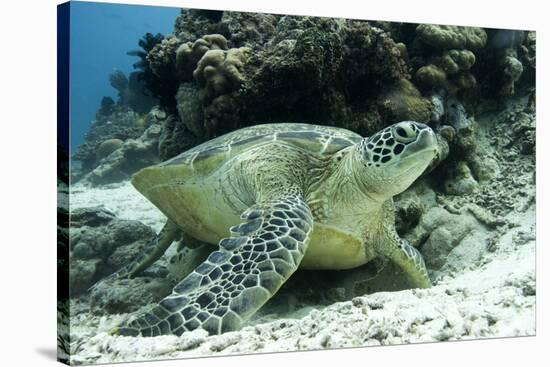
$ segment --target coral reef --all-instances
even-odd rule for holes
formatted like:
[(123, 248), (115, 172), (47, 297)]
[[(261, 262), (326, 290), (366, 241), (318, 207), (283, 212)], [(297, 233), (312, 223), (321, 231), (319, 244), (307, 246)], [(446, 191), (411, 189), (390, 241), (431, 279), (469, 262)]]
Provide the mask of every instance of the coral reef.
[[(201, 142), (201, 139), (195, 136), (186, 125), (190, 123), (190, 126), (202, 126), (202, 121), (199, 121), (197, 116), (202, 116), (199, 109), (196, 104), (198, 100), (191, 99), (186, 102), (181, 103), (179, 108), (184, 114), (184, 122), (174, 115), (169, 115), (164, 122), (163, 126), (162, 133), (159, 139), (159, 156), (161, 160), (165, 160), (175, 156), (182, 152), (191, 148)], [(185, 114), (186, 111), (190, 111), (197, 114)]]
[(502, 82), (502, 86), (500, 92), (501, 95), (513, 95), (515, 91), (515, 84), (519, 79), (523, 72), (523, 65), (518, 59), (517, 53), (513, 50), (508, 49), (508, 50), (502, 58), (500, 67), (502, 68), (503, 75)]
[(114, 112), (108, 115), (103, 115), (98, 111), (97, 118), (92, 124), (85, 138), (85, 142), (79, 146), (73, 158), (82, 162), (81, 172), (74, 179), (78, 180), (83, 179), (88, 184), (102, 184), (116, 182), (127, 178), (139, 169), (159, 162), (159, 141), (167, 115), (159, 106), (150, 108), (147, 114), (140, 115), (128, 107), (113, 105)]
[(148, 67), (154, 78), (156, 94), (158, 94), (159, 103), (166, 108), (173, 106), (173, 97), (177, 91), (178, 85), (176, 66), (176, 50), (181, 44), (180, 40), (172, 35), (168, 35), (159, 43), (154, 46), (152, 50), (148, 53), (146, 58)]
[(217, 49), (208, 50), (199, 61), (193, 75), (199, 86), (204, 89), (202, 93), (202, 98), (206, 100), (213, 100), (215, 97), (232, 92), (239, 88), (243, 81), (242, 70), (243, 65), (249, 53), (249, 49), (245, 47), (227, 50)]
[(114, 100), (110, 97), (104, 96), (101, 101), (99, 110), (97, 112), (96, 117), (99, 118), (99, 116), (108, 116), (112, 114), (115, 110), (114, 108), (115, 104)]
[(476, 74), (480, 84), (479, 93), (482, 99), (478, 98), (477, 109), (483, 111), (496, 110), (499, 104), (505, 103), (508, 99), (517, 93), (518, 88), (524, 90), (534, 87), (535, 81), (535, 33), (516, 30), (488, 29), (488, 46), (478, 51), (478, 60), (472, 69)]
[(419, 40), (437, 49), (478, 49), (484, 47), (487, 41), (487, 35), (484, 29), (477, 27), (467, 27), (425, 24), (420, 24), (416, 29)]
[(235, 47), (238, 48), (243, 46), (253, 48), (264, 44), (275, 35), (276, 30), (276, 26), (281, 16), (268, 14), (262, 14), (262, 16), (252, 13), (230, 12), (224, 12), (225, 16), (221, 17), (218, 25), (218, 29), (221, 33), (230, 37), (231, 44)]
[(376, 98), (388, 84), (409, 77), (404, 62), (396, 45), (386, 33), (364, 22), (289, 16), (281, 19), (277, 25), (274, 37), (266, 43), (262, 51), (252, 53), (251, 57), (244, 67), (245, 83), (242, 89), (242, 115), (252, 123), (256, 121), (302, 121), (335, 125), (346, 127), (366, 135), (389, 123), (381, 114), (375, 102)]
[(99, 145), (96, 151), (96, 160), (99, 161), (108, 156), (113, 152), (120, 148), (121, 148), (124, 143), (122, 140), (118, 139), (107, 139)]
[(244, 47), (225, 50), (208, 50), (199, 61), (193, 75), (199, 86), (199, 97), (204, 107), (204, 129), (206, 138), (212, 137), (225, 132), (233, 130), (238, 126), (239, 120), (239, 105), (235, 100), (237, 97), (237, 92), (243, 83), (244, 79), (242, 73), (243, 64), (248, 57), (249, 49)]
[(198, 87), (193, 83), (181, 83), (176, 95), (177, 109), (179, 117), (179, 122), (183, 123), (186, 128), (192, 132), (194, 136), (204, 136), (203, 113), (203, 109), (199, 94)]
[(413, 63), (420, 64), (415, 73), (415, 79), (423, 88), (434, 89), (442, 88), (454, 95), (461, 91), (473, 89), (476, 85), (476, 78), (470, 71), (476, 60), (475, 52), (485, 46), (487, 42), (487, 35), (484, 29), (476, 27), (468, 27), (422, 24), (417, 26), (415, 44), (416, 50)]
[[(130, 56), (137, 56), (140, 60), (134, 63), (133, 67), (140, 70), (144, 73), (148, 71), (148, 66), (146, 58), (148, 53), (152, 50), (154, 46), (161, 42), (164, 37), (162, 34), (158, 33), (154, 35), (148, 32), (137, 42), (141, 49), (129, 51), (126, 54)], [(143, 77), (145, 80), (146, 78), (144, 75)]]
[(193, 78), (193, 73), (199, 61), (207, 51), (214, 50), (228, 50), (227, 40), (222, 35), (216, 34), (211, 35), (207, 35), (193, 42), (187, 42), (182, 44), (176, 51), (176, 67), (180, 81), (189, 81)]
[(194, 41), (198, 39), (204, 35), (217, 33), (226, 36), (226, 34), (218, 31), (218, 25), (224, 16), (232, 12), (222, 11), (205, 10), (195, 9), (182, 9), (181, 15), (176, 18), (175, 22), (173, 35), (175, 36), (183, 42)]
[(144, 130), (137, 122), (140, 115), (127, 107), (119, 106), (113, 106), (114, 111), (108, 115), (97, 114), (96, 120), (92, 122), (90, 128), (86, 134), (84, 143), (78, 147), (76, 152), (72, 158), (78, 160), (82, 163), (82, 172), (87, 173), (97, 166), (97, 148), (105, 141), (111, 139), (118, 139), (124, 141), (127, 139), (134, 139), (140, 137)]
[(139, 57), (139, 60), (132, 66), (137, 70), (131, 74), (136, 76), (137, 81), (141, 82), (142, 94), (149, 95), (158, 100), (163, 101), (163, 87), (160, 82), (159, 79), (152, 71), (147, 60), (148, 53), (158, 44), (162, 41), (164, 37), (162, 34), (158, 33), (155, 35), (147, 33), (137, 42), (141, 49), (129, 51), (127, 55)]
[(147, 33), (137, 42), (141, 49), (129, 51), (125, 54), (138, 57), (140, 60), (133, 64), (135, 71), (130, 73), (128, 78), (120, 71), (116, 71), (109, 76), (111, 86), (118, 91), (119, 100), (118, 104), (127, 106), (139, 113), (147, 113), (158, 101), (162, 96), (162, 88), (157, 77), (153, 73), (147, 61), (147, 55), (155, 46), (162, 41), (163, 35), (159, 33), (155, 35)]
[(457, 165), (454, 161), (467, 157), (466, 162), (473, 176), (478, 182), (478, 187), (468, 195), (452, 195), (444, 197), (449, 208), (464, 207), (468, 202), (484, 208), (497, 219), (491, 220), (483, 219), (492, 226), (507, 224), (498, 219), (513, 211), (524, 212), (535, 200), (534, 186), (535, 182), (535, 114), (530, 109), (527, 96), (513, 98), (504, 109), (497, 113), (490, 112), (479, 116), (475, 119), (475, 128), (477, 132), (468, 138), (467, 133), (457, 140), (463, 149), (467, 147), (468, 151), (461, 151), (460, 146), (455, 146), (456, 157), (449, 157), (448, 161), (437, 168), (439, 177), (445, 177), (445, 172)]
[[(403, 45), (398, 46), (386, 32), (363, 21), (345, 21), (322, 18), (224, 12), (213, 17), (194, 11), (184, 11), (177, 20), (174, 31), (148, 53), (147, 59), (152, 72), (167, 86), (164, 106), (172, 116), (173, 123), (167, 127), (180, 137), (170, 137), (171, 131), (165, 131), (166, 141), (183, 141), (180, 146), (161, 150), (161, 158), (171, 157), (163, 152), (178, 153), (189, 147), (188, 141), (199, 142), (249, 124), (279, 121), (300, 121), (331, 124), (351, 128), (365, 135), (393, 122), (395, 117), (424, 118), (431, 105), (420, 100), (413, 85), (407, 85), (401, 98), (394, 82), (410, 78), (403, 53)], [(399, 111), (377, 106), (377, 97), (387, 88), (394, 88), (386, 93), (392, 95), (398, 103), (413, 103), (398, 106)], [(196, 96), (197, 89), (199, 93), (200, 109)], [(175, 80), (179, 81), (179, 87), (173, 84)], [(186, 127), (174, 129), (173, 125)]]
[(378, 99), (378, 107), (381, 114), (386, 121), (403, 121), (407, 120), (422, 121), (426, 122), (430, 121), (433, 105), (429, 99), (423, 97), (416, 87), (408, 79), (399, 80), (382, 92)]
[(109, 80), (112, 87), (118, 91), (118, 104), (122, 106), (126, 106), (139, 113), (147, 113), (157, 102), (156, 98), (152, 97), (146, 89), (140, 77), (141, 76), (140, 72), (133, 72), (129, 74), (129, 78), (123, 73), (120, 71), (116, 71), (109, 76)]
[[(184, 10), (176, 20), (173, 33), (166, 36), (147, 34), (138, 42), (142, 49), (128, 53), (141, 59), (136, 64), (138, 78), (129, 77), (127, 81), (119, 74), (113, 75), (112, 80), (123, 100), (133, 80), (144, 80), (145, 88), (158, 98), (167, 116), (161, 137), (160, 159), (166, 159), (210, 138), (247, 125), (281, 121), (297, 121), (342, 126), (364, 135), (368, 135), (398, 120), (412, 119), (436, 125), (444, 124), (445, 104), (449, 97), (456, 98), (469, 112), (493, 109), (500, 100), (516, 93), (518, 86), (532, 85), (535, 66), (535, 32), (495, 30), (471, 27), (363, 21), (222, 11)], [(105, 100), (100, 114), (115, 113), (117, 109)], [(448, 154), (454, 155), (455, 145), (446, 140)], [(93, 166), (88, 160), (83, 166), (86, 172)]]
[(525, 79), (531, 82), (535, 80), (536, 60), (536, 33), (533, 31), (527, 31), (525, 37), (522, 43), (518, 47), (518, 52), (526, 75)]
[(112, 87), (119, 92), (119, 97), (122, 98), (122, 93), (123, 95), (124, 91), (128, 86), (128, 80), (124, 73), (120, 71), (115, 71), (115, 72), (109, 75), (109, 81)]
[[(127, 264), (139, 253), (144, 250), (155, 233), (148, 227), (138, 221), (120, 220), (116, 218), (114, 214), (100, 207), (74, 210), (71, 213), (71, 225), (70, 229), (71, 241), (71, 247), (70, 251), (71, 265), (70, 269), (71, 297), (75, 297), (81, 294), (101, 278), (114, 272)], [(151, 272), (156, 271), (152, 268)]]
[(94, 185), (118, 182), (129, 178), (132, 174), (140, 169), (160, 162), (158, 149), (161, 132), (161, 124), (155, 123), (148, 127), (140, 137), (136, 139), (128, 139), (124, 142), (119, 139), (109, 139), (100, 144), (96, 152), (98, 161), (98, 165), (89, 173), (82, 178), (82, 182)]

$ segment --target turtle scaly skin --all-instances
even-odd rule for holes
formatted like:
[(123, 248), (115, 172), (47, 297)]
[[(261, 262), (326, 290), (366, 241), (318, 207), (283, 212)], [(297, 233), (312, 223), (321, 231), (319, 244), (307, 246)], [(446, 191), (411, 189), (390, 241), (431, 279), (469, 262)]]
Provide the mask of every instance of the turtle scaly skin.
[(115, 334), (152, 336), (167, 334), (180, 334), (200, 327), (213, 334), (238, 329), (270, 298), (299, 267), (310, 269), (346, 269), (358, 267), (379, 256), (385, 257), (401, 267), (415, 287), (430, 287), (430, 282), (422, 257), (417, 250), (398, 237), (394, 227), (394, 211), (392, 197), (406, 189), (427, 167), (438, 151), (434, 133), (427, 125), (407, 120), (393, 125), (368, 138), (340, 128), (295, 123), (267, 124), (244, 128), (209, 141), (156, 166), (146, 168), (134, 175), (131, 183), (169, 218), (167, 225), (157, 240), (159, 246), (127, 267), (124, 276), (135, 276), (160, 257), (178, 233), (182, 232), (198, 241), (212, 245), (212, 253), (189, 274), (154, 308), (115, 330)]

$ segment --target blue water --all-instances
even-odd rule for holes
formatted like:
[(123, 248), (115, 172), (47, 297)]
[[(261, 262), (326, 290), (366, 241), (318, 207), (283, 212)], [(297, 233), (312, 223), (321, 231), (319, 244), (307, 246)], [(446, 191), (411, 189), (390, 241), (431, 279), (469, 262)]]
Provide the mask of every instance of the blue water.
[(71, 128), (70, 136), (72, 153), (84, 141), (84, 137), (93, 119), (103, 96), (110, 96), (116, 101), (117, 92), (110, 86), (108, 78), (113, 71), (119, 70), (127, 74), (133, 70), (132, 65), (137, 61), (137, 57), (125, 55), (127, 51), (139, 49), (138, 41), (146, 32), (167, 34), (172, 31), (175, 19), (180, 12), (178, 8), (100, 3), (73, 2), (71, 4), (71, 37), (70, 46), (71, 58), (70, 62), (71, 110), (70, 114)]

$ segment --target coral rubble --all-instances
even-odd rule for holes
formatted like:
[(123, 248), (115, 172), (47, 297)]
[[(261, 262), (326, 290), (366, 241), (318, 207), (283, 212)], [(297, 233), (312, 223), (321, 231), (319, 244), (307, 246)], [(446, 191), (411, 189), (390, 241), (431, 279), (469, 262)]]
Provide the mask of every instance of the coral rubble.
[(71, 238), (71, 245), (70, 254), (71, 258), (70, 277), (72, 298), (84, 292), (97, 281), (103, 277), (114, 272), (126, 264), (141, 251), (143, 251), (150, 240), (154, 236), (154, 232), (148, 227), (137, 221), (122, 221), (115, 218), (114, 214), (103, 208), (88, 208), (72, 211), (70, 232)]

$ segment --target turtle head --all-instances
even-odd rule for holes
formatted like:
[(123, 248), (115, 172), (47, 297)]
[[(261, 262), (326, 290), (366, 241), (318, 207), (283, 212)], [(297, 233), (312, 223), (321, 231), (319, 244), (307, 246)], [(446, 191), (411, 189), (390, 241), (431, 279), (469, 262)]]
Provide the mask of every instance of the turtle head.
[(436, 155), (438, 148), (437, 139), (432, 129), (427, 125), (412, 121), (403, 121), (390, 126), (380, 131), (371, 137), (363, 139), (358, 146), (362, 162), (364, 166), (364, 180), (367, 192), (375, 197), (383, 199), (393, 196), (405, 190), (420, 176)]

